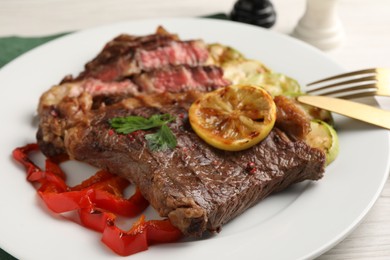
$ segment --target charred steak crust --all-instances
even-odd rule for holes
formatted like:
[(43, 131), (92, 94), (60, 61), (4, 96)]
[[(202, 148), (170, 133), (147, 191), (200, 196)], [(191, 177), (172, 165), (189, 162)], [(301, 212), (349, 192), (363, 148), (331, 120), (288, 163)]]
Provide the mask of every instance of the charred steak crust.
[[(76, 127), (71, 130), (66, 141), (67, 151), (74, 159), (87, 162), (97, 167), (102, 168), (131, 180), (139, 187), (145, 197), (161, 215), (166, 217), (186, 235), (199, 236), (206, 230), (217, 231), (226, 223), (273, 192), (282, 190), (292, 184), (305, 180), (317, 180), (322, 177), (325, 165), (325, 157), (322, 151), (311, 148), (302, 141), (293, 141), (285, 134), (276, 128), (259, 144), (249, 149), (239, 152), (227, 152), (216, 149), (204, 143), (192, 130), (188, 122), (186, 109), (179, 106), (167, 106), (162, 108), (141, 107), (131, 110), (118, 108), (102, 111), (96, 114), (89, 127)], [(133, 115), (150, 116), (157, 113), (169, 113), (173, 115), (181, 115), (170, 126), (179, 143), (175, 149), (162, 152), (152, 152), (148, 149), (143, 136), (147, 131), (129, 135), (114, 134), (107, 123), (110, 118), (118, 116)]]

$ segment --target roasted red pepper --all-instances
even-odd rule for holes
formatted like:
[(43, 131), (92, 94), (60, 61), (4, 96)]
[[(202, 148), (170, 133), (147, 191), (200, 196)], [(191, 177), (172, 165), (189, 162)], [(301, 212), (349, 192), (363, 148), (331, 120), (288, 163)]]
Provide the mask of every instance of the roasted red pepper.
[(61, 213), (76, 210), (78, 218), (76, 220), (79, 224), (89, 228), (103, 233), (102, 240), (106, 245), (119, 255), (125, 256), (146, 250), (150, 244), (173, 242), (178, 240), (181, 236), (181, 232), (171, 224), (169, 220), (155, 220), (145, 221), (144, 215), (135, 223), (129, 231), (123, 231), (115, 225), (116, 214), (129, 217), (133, 217), (143, 212), (148, 205), (147, 201), (142, 195), (138, 188), (133, 195), (128, 199), (123, 198), (123, 191), (130, 183), (125, 179), (102, 170), (97, 173), (77, 186), (71, 187), (67, 186), (66, 181), (66, 175), (59, 166), (59, 164), (69, 159), (67, 156), (59, 156), (46, 159), (45, 170), (42, 170), (30, 160), (28, 153), (39, 150), (38, 144), (29, 144), (23, 147), (16, 148), (13, 152), (14, 159), (24, 165), (27, 175), (27, 180), (31, 182), (40, 182), (38, 193), (49, 209), (56, 213)]
[(145, 221), (144, 216), (141, 217), (132, 227), (128, 232), (124, 232), (112, 223), (109, 222), (103, 233), (102, 241), (119, 255), (126, 256), (141, 251), (147, 250), (149, 245), (159, 243), (164, 243), (177, 241), (181, 236), (181, 232), (171, 224), (169, 220), (155, 220)]

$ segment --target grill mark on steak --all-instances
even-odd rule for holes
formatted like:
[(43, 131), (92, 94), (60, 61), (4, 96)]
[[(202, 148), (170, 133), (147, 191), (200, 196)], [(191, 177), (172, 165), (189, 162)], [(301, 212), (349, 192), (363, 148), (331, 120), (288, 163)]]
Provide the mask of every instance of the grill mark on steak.
[[(95, 166), (106, 169), (129, 179), (138, 186), (145, 197), (161, 216), (165, 216), (186, 235), (200, 236), (205, 230), (218, 231), (224, 224), (273, 192), (281, 190), (294, 183), (308, 179), (316, 180), (322, 177), (325, 165), (325, 156), (323, 152), (309, 147), (302, 141), (294, 141), (281, 131), (276, 128), (272, 130), (269, 136), (259, 144), (241, 152), (226, 152), (211, 147), (202, 141), (190, 128), (186, 127), (186, 108), (177, 104), (159, 107), (142, 107), (131, 110), (123, 109), (119, 105), (110, 107), (100, 111), (95, 111), (90, 127), (77, 126), (69, 130), (65, 143), (69, 154), (75, 159), (87, 162)], [(184, 117), (178, 116), (175, 122), (169, 125), (178, 140), (178, 145), (174, 150), (152, 152), (147, 149), (141, 134), (130, 140), (127, 136), (118, 134), (108, 135), (109, 127), (107, 120), (112, 117), (130, 114), (148, 117), (157, 113), (168, 113), (175, 115), (185, 113)], [(255, 172), (248, 171), (246, 167), (248, 162), (254, 162)], [(156, 99), (162, 99), (157, 94)], [(222, 162), (217, 165), (213, 162)]]

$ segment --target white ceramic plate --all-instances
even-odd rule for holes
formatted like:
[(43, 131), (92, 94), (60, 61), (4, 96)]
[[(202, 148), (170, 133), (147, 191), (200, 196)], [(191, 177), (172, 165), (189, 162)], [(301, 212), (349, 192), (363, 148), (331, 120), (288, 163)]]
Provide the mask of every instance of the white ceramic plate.
[[(168, 30), (179, 34), (182, 39), (202, 38), (209, 43), (218, 42), (232, 46), (240, 50), (248, 57), (262, 61), (274, 70), (291, 76), (303, 83), (343, 71), (342, 69), (317, 50), (289, 37), (248, 25), (216, 20), (198, 19), (160, 19), (121, 23), (83, 31), (60, 38), (33, 50), (10, 63), (0, 71), (1, 114), (0, 187), (0, 247), (19, 259), (121, 259), (100, 242), (100, 234), (83, 228), (74, 223), (49, 213), (41, 203), (32, 185), (26, 181), (24, 171), (11, 159), (11, 151), (16, 147), (35, 141), (36, 128), (32, 123), (39, 96), (53, 84), (59, 82), (65, 74), (77, 74), (86, 62), (96, 55), (105, 42), (122, 32), (142, 35), (154, 32), (157, 25), (164, 25)], [(249, 210), (225, 226), (220, 234), (208, 239), (153, 246), (147, 251), (131, 256), (131, 259), (161, 259), (291, 259), (314, 258), (329, 249), (347, 235), (364, 217), (378, 197), (387, 177), (389, 169), (389, 137), (388, 132), (346, 118), (336, 117), (340, 141), (340, 154), (336, 161), (327, 168), (325, 177), (317, 183), (302, 183), (278, 194), (273, 195)]]

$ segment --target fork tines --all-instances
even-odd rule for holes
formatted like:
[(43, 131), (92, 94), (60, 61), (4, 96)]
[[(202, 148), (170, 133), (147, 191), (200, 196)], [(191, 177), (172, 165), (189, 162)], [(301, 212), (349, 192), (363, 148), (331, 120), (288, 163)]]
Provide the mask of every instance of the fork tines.
[(390, 69), (373, 68), (371, 69), (367, 69), (341, 74), (313, 82), (307, 85), (306, 92), (312, 95), (323, 95), (341, 98), (354, 98), (378, 95), (390, 95)]

